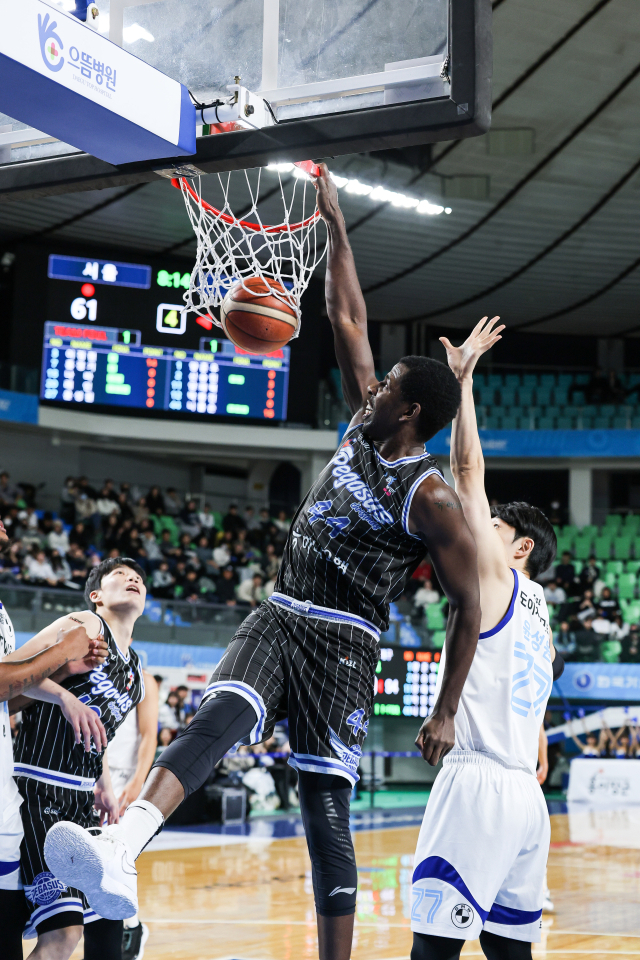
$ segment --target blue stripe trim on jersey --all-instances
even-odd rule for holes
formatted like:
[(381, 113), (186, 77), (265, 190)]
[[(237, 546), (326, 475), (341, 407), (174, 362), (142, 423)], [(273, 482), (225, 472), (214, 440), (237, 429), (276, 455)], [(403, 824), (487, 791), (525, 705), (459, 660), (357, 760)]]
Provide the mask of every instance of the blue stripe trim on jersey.
[(525, 925), (536, 922), (540, 919), (542, 913), (542, 909), (535, 911), (527, 911), (509, 907), (496, 903), (494, 903), (486, 919), (490, 922), (505, 925)]
[(18, 763), (14, 763), (14, 777), (21, 776), (38, 780), (56, 786), (62, 786), (80, 790), (91, 791), (95, 785), (95, 780), (88, 778), (79, 777), (31, 765)]
[(7, 876), (12, 873), (19, 869), (20, 865), (20, 860), (6, 861), (0, 861), (0, 876)]
[(408, 527), (409, 514), (412, 500), (415, 492), (422, 481), (435, 473), (446, 483), (442, 474), (438, 469), (434, 467), (423, 474), (416, 480), (410, 489), (405, 500), (403, 507), (401, 520), (403, 528), (408, 535), (416, 539), (422, 540), (422, 538), (411, 533)]
[(519, 587), (519, 581), (517, 571), (513, 568), (511, 568), (514, 578), (514, 587), (509, 608), (502, 620), (492, 629), (484, 633), (479, 633), (479, 639), (483, 639), (488, 638), (496, 634), (506, 626), (513, 617), (514, 609)]
[(332, 758), (321, 757), (312, 755), (304, 755), (292, 753), (288, 761), (289, 765), (296, 769), (311, 772), (333, 774), (344, 776), (353, 786), (360, 779), (358, 774), (354, 772), (339, 760)]
[(336, 610), (315, 605), (308, 601), (299, 601), (279, 593), (273, 593), (267, 600), (277, 605), (285, 608), (298, 615), (321, 619), (339, 623), (348, 623), (370, 632), (379, 640), (380, 632), (372, 623), (361, 617)]
[(415, 870), (413, 876), (413, 884), (423, 879), (439, 879), (454, 887), (476, 910), (484, 923), (490, 911), (482, 909), (470, 892), (457, 870), (446, 860), (437, 856), (432, 856), (421, 862)]
[(394, 461), (387, 461), (381, 456), (374, 444), (371, 444), (372, 448), (381, 462), (388, 467), (395, 467), (402, 464), (419, 461), (430, 456), (430, 455), (426, 450), (423, 454), (410, 457), (401, 458)]
[(203, 697), (202, 704), (211, 693), (218, 691), (229, 691), (241, 696), (251, 704), (255, 711), (257, 716), (257, 721), (250, 734), (250, 743), (258, 743), (263, 732), (266, 713), (264, 702), (260, 694), (251, 686), (241, 681), (221, 681), (212, 682), (206, 689)]

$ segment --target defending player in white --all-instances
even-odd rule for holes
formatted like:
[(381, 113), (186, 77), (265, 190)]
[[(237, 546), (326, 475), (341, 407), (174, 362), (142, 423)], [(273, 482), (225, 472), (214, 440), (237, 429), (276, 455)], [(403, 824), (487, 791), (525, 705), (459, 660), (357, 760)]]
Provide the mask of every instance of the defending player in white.
[(532, 942), (539, 942), (545, 873), (550, 837), (549, 815), (536, 773), (540, 729), (554, 676), (560, 674), (563, 660), (554, 652), (543, 590), (532, 579), (549, 566), (556, 554), (556, 537), (549, 521), (538, 509), (521, 502), (490, 508), (484, 486), (484, 463), (475, 416), (472, 373), (479, 358), (501, 338), (497, 317), (489, 322), (484, 318), (461, 347), (455, 348), (443, 337), (450, 367), (462, 387), (462, 402), (452, 427), (451, 466), (463, 511), (477, 544), (482, 616), (478, 647), (455, 716), (455, 745), (436, 780), (422, 824), (415, 859), (411, 921), (413, 936), (412, 960), (457, 960), (465, 940), (479, 939), (483, 952), (490, 960), (529, 960)]

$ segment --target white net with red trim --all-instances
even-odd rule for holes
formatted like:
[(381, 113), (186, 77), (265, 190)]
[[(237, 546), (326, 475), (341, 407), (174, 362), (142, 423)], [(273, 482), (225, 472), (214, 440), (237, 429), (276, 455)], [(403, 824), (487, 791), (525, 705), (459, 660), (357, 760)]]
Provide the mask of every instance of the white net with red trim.
[[(251, 180), (247, 171), (243, 171), (248, 193), (248, 206), (239, 217), (232, 211), (229, 196), (232, 184), (231, 173), (216, 175), (222, 192), (223, 202), (218, 210), (202, 199), (200, 178), (189, 180), (184, 177), (171, 182), (181, 190), (197, 240), (197, 257), (191, 276), (190, 288), (183, 296), (188, 309), (220, 326), (220, 321), (212, 311), (219, 307), (230, 288), (236, 283), (256, 276), (265, 280), (265, 296), (274, 296), (295, 309), (299, 320), (301, 298), (308, 285), (311, 275), (326, 251), (326, 237), (319, 243), (317, 231), (321, 219), (317, 206), (315, 189), (306, 172), (295, 165), (294, 173), (284, 177), (277, 170), (278, 186), (268, 191), (269, 197), (279, 192), (284, 208), (283, 222), (275, 225), (263, 223), (258, 207), (260, 202), (261, 171)], [(268, 278), (282, 285), (283, 291), (268, 285)], [(311, 172), (318, 169), (309, 162), (301, 165)], [(252, 296), (260, 296), (251, 289)]]

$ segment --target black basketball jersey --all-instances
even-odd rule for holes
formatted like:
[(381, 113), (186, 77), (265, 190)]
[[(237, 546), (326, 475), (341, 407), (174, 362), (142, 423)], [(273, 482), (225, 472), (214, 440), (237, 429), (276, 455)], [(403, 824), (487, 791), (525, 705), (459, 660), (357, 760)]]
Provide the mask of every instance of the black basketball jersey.
[[(102, 754), (98, 754), (93, 743), (90, 753), (85, 751), (84, 743), (76, 744), (74, 731), (57, 705), (35, 700), (22, 714), (22, 723), (15, 749), (15, 776), (38, 776), (34, 768), (61, 773), (60, 785), (65, 786), (65, 774), (70, 786), (72, 778), (80, 778), (85, 781), (99, 779), (102, 773)], [(125, 656), (118, 647), (107, 623), (100, 617), (104, 636), (108, 644), (109, 654), (104, 663), (89, 673), (80, 674), (64, 680), (61, 685), (96, 712), (104, 725), (108, 740), (112, 740), (118, 728), (128, 714), (144, 698), (144, 683), (138, 654), (131, 647)]]
[(405, 584), (425, 555), (426, 545), (422, 539), (409, 533), (408, 519), (412, 498), (420, 483), (431, 474), (442, 475), (435, 459), (427, 453), (390, 462), (383, 459), (359, 425), (351, 430), (304, 500), (292, 522), (275, 590), (296, 599), (363, 617), (380, 630), (388, 629), (389, 602), (401, 595)]

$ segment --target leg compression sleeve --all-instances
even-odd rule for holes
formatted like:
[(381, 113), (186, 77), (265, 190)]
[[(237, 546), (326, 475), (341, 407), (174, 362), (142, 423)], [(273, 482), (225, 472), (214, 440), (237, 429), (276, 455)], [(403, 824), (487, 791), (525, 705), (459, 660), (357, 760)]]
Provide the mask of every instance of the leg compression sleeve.
[(480, 944), (483, 952), (488, 960), (531, 960), (532, 956), (531, 947), (531, 943), (522, 941), (515, 940), (500, 936), (491, 932), (483, 930), (480, 935)]
[(178, 778), (184, 789), (186, 798), (202, 785), (212, 773), (215, 766), (233, 745), (248, 735), (256, 723), (256, 713), (253, 708), (242, 696), (222, 690), (200, 707), (192, 721), (164, 751), (154, 766), (167, 768)]
[(312, 867), (312, 876), (317, 914), (324, 916), (347, 916), (355, 913), (357, 882), (357, 875), (354, 850), (349, 827), (349, 810), (352, 787), (344, 777), (299, 771), (299, 792), (301, 811)]
[(22, 936), (24, 927), (29, 915), (23, 890), (0, 890), (0, 933), (2, 941), (2, 948), (1, 953), (4, 960), (23, 960)]
[(413, 943), (410, 960), (459, 960), (461, 951), (465, 941), (458, 939), (448, 938), (413, 932)]
[(123, 930), (123, 922), (101, 918), (87, 924), (84, 928), (84, 960), (122, 960)]

